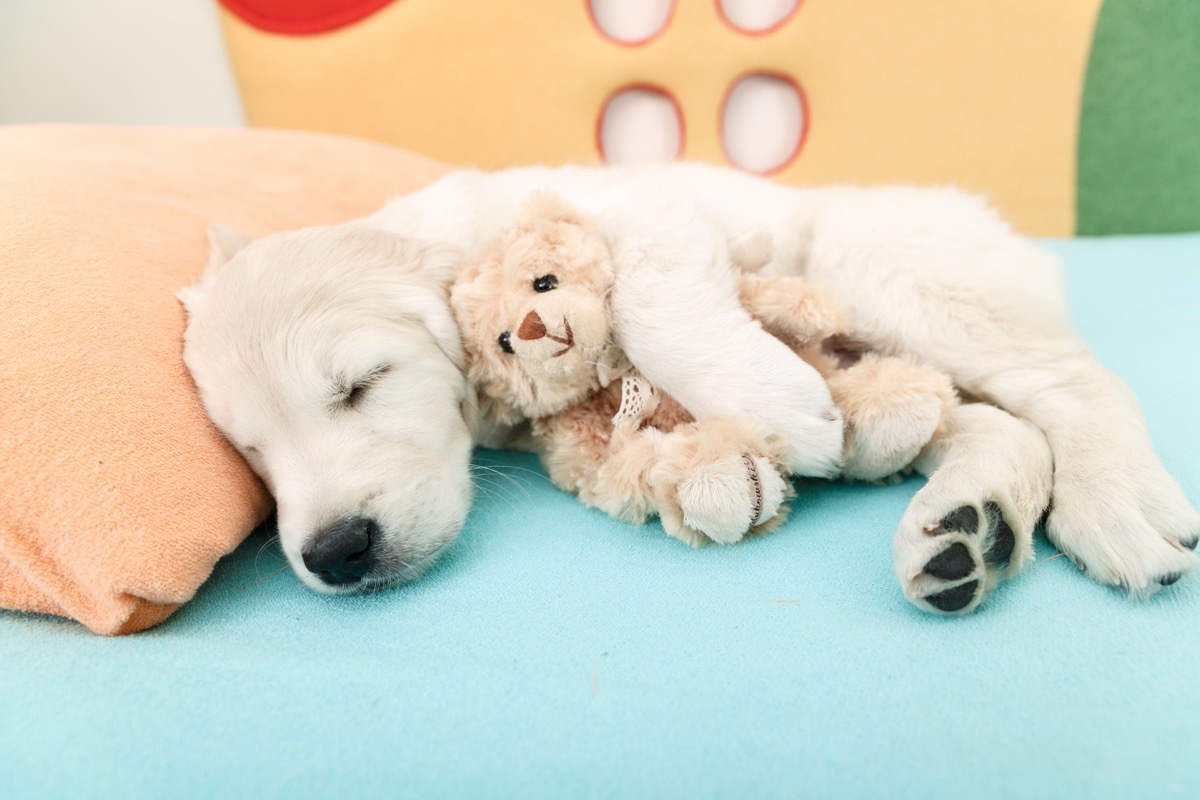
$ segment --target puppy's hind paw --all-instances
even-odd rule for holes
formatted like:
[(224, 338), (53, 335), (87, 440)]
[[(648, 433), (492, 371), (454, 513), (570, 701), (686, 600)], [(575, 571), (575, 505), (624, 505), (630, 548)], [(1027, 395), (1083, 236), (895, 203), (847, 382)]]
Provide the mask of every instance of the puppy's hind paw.
[(940, 518), (921, 525), (918, 530), (906, 531), (903, 524), (894, 544), (896, 570), (907, 598), (920, 608), (944, 614), (963, 614), (974, 610), (994, 587), (1018, 569), (1032, 548), (1027, 536), (1019, 539), (998, 502), (988, 501), (980, 508), (967, 504), (951, 509)]
[(1114, 469), (1067, 472), (1056, 477), (1053, 507), (1047, 521), (1047, 535), (1089, 579), (1125, 590), (1133, 597), (1146, 598), (1181, 580), (1200, 564), (1195, 551), (1200, 534), (1200, 518), (1172, 478), (1163, 469), (1150, 465), (1125, 469), (1122, 475)]

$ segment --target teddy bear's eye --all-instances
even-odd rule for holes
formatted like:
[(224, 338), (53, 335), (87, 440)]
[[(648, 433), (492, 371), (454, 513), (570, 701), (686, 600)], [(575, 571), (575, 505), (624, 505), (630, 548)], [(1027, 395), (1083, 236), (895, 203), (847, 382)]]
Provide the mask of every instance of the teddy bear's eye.
[(498, 343), (501, 349), (508, 354), (512, 354), (515, 352), (511, 343), (511, 332), (506, 331), (498, 336)]
[(558, 284), (558, 280), (556, 276), (552, 274), (539, 277), (534, 280), (533, 285), (535, 292), (544, 293), (552, 290), (556, 288)]

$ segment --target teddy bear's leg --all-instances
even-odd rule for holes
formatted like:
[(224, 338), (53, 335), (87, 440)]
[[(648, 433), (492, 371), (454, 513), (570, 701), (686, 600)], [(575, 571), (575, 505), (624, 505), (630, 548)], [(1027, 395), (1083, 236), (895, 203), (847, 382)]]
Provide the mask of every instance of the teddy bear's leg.
[(679, 426), (670, 432), (655, 434), (655, 462), (647, 477), (657, 499), (661, 518), (666, 532), (696, 545), (706, 538), (719, 543), (734, 543), (751, 530), (768, 530), (778, 526), (785, 519), (792, 488), (778, 468), (782, 447), (777, 439), (764, 435), (759, 427), (740, 419), (711, 419)]
[(907, 598), (920, 608), (945, 613), (966, 613), (974, 609), (997, 584), (1016, 573), (1032, 557), (1032, 532), (1050, 501), (1053, 465), (1048, 439), (1037, 427), (989, 404), (974, 403), (955, 406), (948, 412), (944, 430), (916, 462), (915, 467), (929, 478), (927, 484), (914, 496), (896, 532), (893, 545), (895, 571)]
[(670, 431), (622, 426), (612, 429), (590, 409), (578, 408), (539, 422), (536, 437), (542, 462), (555, 485), (578, 496), (582, 502), (622, 520), (640, 524), (657, 512), (667, 533), (696, 547), (708, 540), (731, 544), (752, 529), (766, 531), (779, 525), (786, 516), (786, 501), (793, 492), (777, 466), (782, 446), (777, 438), (764, 435), (758, 427), (743, 420), (711, 420), (681, 425)]
[[(725, 544), (739, 541), (748, 531), (773, 529), (784, 521), (780, 510), (790, 491), (790, 486), (770, 461), (758, 455), (745, 454), (740, 456), (727, 456), (702, 467), (677, 486), (678, 502), (683, 514), (683, 524), (688, 528), (702, 533), (714, 542)], [(747, 500), (750, 507), (747, 514)]]
[(857, 363), (846, 369), (833, 372), (828, 377), (831, 392), (846, 420), (846, 453), (842, 475), (859, 480), (879, 480), (908, 467), (944, 424), (946, 413), (957, 404), (957, 396), (949, 378), (945, 373), (909, 359), (868, 353)]
[(552, 417), (540, 419), (534, 423), (534, 438), (536, 449), (551, 480), (559, 488), (577, 495), (582, 502), (626, 522), (641, 524), (658, 511), (656, 499), (647, 479), (647, 474), (655, 460), (655, 445), (651, 438), (624, 427), (614, 430), (609, 417), (602, 409), (585, 403)]

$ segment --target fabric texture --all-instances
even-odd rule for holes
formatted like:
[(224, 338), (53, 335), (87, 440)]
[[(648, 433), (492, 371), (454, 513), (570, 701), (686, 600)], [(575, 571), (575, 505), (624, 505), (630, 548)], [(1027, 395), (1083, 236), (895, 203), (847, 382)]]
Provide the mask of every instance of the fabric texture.
[(375, 210), (388, 196), (434, 179), (444, 168), (429, 160), (366, 142), (306, 133), (23, 126), (0, 129), (0, 445), (0, 607), (68, 616), (103, 634), (128, 633), (159, 623), (193, 595), (219, 558), (237, 546), (269, 509), (262, 486), (207, 420), (181, 359), (184, 313), (173, 293), (197, 277), (206, 259), (206, 225), (216, 221), (255, 236), (282, 229), (347, 219)]
[[(168, 623), (138, 637), (102, 639), (50, 618), (0, 613), (0, 795), (10, 800), (74, 797), (771, 798), (1145, 798), (1191, 800), (1200, 796), (1200, 679), (1200, 576), (1191, 576), (1143, 603), (1085, 580), (1042, 539), (1032, 567), (998, 590), (976, 614), (961, 619), (933, 618), (906, 604), (892, 574), (890, 536), (920, 479), (880, 488), (803, 482), (793, 516), (783, 530), (730, 547), (690, 549), (653, 526), (622, 526), (553, 488), (530, 456), (480, 452), (479, 499), (462, 536), (429, 575), (408, 587), (362, 597), (326, 597), (307, 590), (286, 570), (276, 544), (255, 536), (219, 565), (212, 580)], [(1159, 453), (1194, 503), (1200, 502), (1200, 377), (1192, 365), (1200, 344), (1200, 235), (1049, 242), (1065, 257), (1074, 320), (1097, 354), (1138, 392)]]

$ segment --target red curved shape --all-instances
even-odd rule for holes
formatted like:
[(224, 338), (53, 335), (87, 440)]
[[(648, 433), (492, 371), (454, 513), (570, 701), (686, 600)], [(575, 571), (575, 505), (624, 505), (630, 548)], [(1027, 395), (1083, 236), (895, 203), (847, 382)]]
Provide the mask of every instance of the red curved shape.
[(308, 35), (331, 31), (353, 24), (394, 2), (394, 0), (217, 0), (220, 4), (247, 24), (267, 32), (291, 35)]

